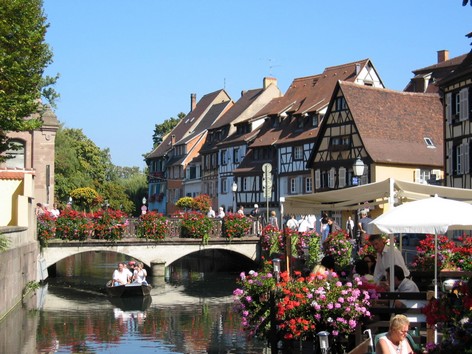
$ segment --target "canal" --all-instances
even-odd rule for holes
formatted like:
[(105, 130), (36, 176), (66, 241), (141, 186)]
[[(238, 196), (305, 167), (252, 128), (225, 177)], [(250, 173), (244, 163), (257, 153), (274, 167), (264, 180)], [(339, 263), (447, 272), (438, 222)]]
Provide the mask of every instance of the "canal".
[[(103, 252), (89, 252), (70, 257), (58, 263), (56, 269), (56, 276), (43, 285), (31, 301), (14, 309), (0, 324), (0, 353), (213, 353), (261, 353), (267, 350), (264, 341), (246, 338), (240, 327), (240, 317), (233, 309), (232, 291), (237, 287), (236, 280), (240, 271), (248, 271), (252, 265), (239, 259), (231, 259), (232, 255), (223, 255), (225, 261), (221, 263), (220, 255), (209, 254), (185, 258), (169, 267), (169, 276), (165, 282), (149, 279), (154, 285), (150, 297), (138, 299), (113, 299), (104, 294), (104, 285), (111, 276), (118, 261), (130, 260), (121, 255)], [(237, 264), (237, 269), (231, 269), (228, 264)]]

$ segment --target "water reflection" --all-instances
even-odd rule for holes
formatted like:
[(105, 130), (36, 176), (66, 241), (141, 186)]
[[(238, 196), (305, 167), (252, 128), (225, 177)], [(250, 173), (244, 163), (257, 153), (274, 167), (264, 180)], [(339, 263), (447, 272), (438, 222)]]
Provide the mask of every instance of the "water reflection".
[(109, 298), (99, 288), (104, 285), (107, 274), (111, 274), (117, 261), (123, 260), (104, 255), (83, 254), (81, 259), (68, 260), (57, 268), (58, 278), (51, 280), (41, 310), (33, 312), (25, 320), (37, 323), (36, 338), (36, 353), (56, 352), (61, 353), (231, 353), (261, 353), (265, 351), (265, 343), (257, 340), (247, 340), (240, 328), (240, 319), (238, 314), (233, 311), (232, 292), (236, 286), (234, 273), (207, 273), (197, 269), (193, 270), (176, 266), (169, 273), (175, 276), (167, 282), (153, 288), (150, 297), (135, 299)]

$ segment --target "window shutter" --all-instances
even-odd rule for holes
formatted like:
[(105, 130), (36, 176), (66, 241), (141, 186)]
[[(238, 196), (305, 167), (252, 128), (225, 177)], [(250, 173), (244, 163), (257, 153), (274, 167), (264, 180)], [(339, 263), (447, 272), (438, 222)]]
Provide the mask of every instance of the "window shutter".
[(320, 189), (321, 183), (321, 177), (320, 170), (318, 169), (316, 170), (315, 171), (315, 189)]
[(420, 169), (415, 169), (414, 174), (414, 182), (417, 183), (421, 183), (421, 173)]
[(460, 121), (463, 121), (468, 119), (468, 90), (469, 89), (465, 88), (460, 91)]
[(297, 186), (296, 190), (297, 188), (297, 192), (298, 194), (302, 194), (304, 193), (303, 182), (303, 177), (299, 176), (297, 179)]
[(335, 174), (335, 169), (333, 168), (331, 168), (329, 172), (329, 183), (328, 187), (330, 188), (334, 188)]
[[(464, 174), (468, 174), (470, 172), (470, 168), (469, 149), (469, 144), (468, 142), (463, 144), (463, 157), (464, 155), (463, 162), (463, 166), (464, 166), (463, 170)], [(462, 113), (462, 110), (461, 111)]]
[(346, 183), (346, 168), (342, 167), (340, 167), (339, 170), (339, 188), (341, 188), (345, 187)]
[(451, 93), (447, 93), (445, 99), (446, 97), (446, 113), (445, 111), (446, 119), (447, 123), (450, 124), (452, 123), (452, 107), (451, 103), (452, 97)]
[(446, 158), (447, 160), (446, 171), (446, 175), (448, 175), (450, 176), (454, 174), (453, 163), (453, 156), (452, 149), (453, 148), (449, 147), (447, 149), (447, 154)]
[(456, 163), (457, 174), (459, 175), (463, 174), (463, 146), (462, 144), (458, 146), (457, 145), (456, 154), (457, 154)]

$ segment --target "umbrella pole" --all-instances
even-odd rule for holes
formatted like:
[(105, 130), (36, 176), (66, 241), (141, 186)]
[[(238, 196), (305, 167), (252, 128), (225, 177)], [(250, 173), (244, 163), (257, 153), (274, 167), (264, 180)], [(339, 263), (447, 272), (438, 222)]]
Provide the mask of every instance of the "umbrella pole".
[[(390, 243), (389, 247), (390, 249), (390, 261), (389, 270), (390, 268), (389, 276), (390, 292), (394, 292), (395, 290), (394, 277), (394, 269), (395, 263), (394, 250), (395, 246), (394, 235), (390, 233), (389, 237)], [(393, 306), (394, 300), (391, 304), (393, 308)]]

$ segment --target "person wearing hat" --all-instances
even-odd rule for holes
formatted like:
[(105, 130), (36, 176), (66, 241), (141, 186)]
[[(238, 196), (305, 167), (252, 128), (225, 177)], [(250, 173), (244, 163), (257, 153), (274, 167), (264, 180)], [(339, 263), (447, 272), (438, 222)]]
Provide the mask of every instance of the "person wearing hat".
[(253, 222), (253, 234), (260, 236), (262, 231), (261, 222), (261, 215), (258, 204), (254, 204), (254, 209), (251, 211), (250, 216)]

